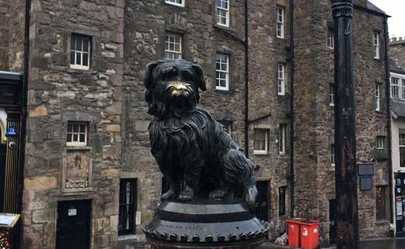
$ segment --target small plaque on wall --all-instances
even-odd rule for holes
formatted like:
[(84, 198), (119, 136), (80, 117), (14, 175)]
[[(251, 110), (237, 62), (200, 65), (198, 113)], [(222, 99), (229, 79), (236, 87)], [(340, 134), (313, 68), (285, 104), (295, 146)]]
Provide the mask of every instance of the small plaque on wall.
[(64, 192), (74, 192), (89, 191), (91, 187), (92, 165), (92, 161), (90, 155), (91, 155), (89, 151), (68, 151), (65, 156), (63, 162), (63, 186), (62, 188)]

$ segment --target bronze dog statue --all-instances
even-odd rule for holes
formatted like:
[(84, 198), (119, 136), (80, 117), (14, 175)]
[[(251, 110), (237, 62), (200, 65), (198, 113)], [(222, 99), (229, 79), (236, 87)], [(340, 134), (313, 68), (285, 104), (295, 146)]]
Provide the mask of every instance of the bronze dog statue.
[(240, 150), (238, 146), (224, 130), (222, 125), (211, 117), (209, 113), (197, 107), (200, 98), (199, 90), (206, 91), (206, 85), (201, 67), (188, 61), (179, 59), (180, 60), (162, 60), (147, 64), (144, 83), (146, 89), (145, 98), (148, 105), (148, 113), (154, 116), (149, 128), (151, 147), (151, 151), (170, 187), (168, 191), (161, 196), (162, 200), (194, 201), (203, 200), (222, 200), (226, 201), (243, 200), (251, 204), (255, 201), (257, 191), (253, 174), (254, 164)]

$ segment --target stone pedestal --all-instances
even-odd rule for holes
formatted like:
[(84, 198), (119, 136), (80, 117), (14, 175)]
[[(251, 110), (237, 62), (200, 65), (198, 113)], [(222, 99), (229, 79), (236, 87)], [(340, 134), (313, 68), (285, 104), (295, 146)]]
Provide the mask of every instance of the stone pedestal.
[(169, 202), (163, 202), (159, 207), (152, 222), (143, 229), (149, 244), (155, 249), (178, 249), (182, 248), (199, 249), (207, 248), (214, 249), (250, 249), (257, 248), (264, 240), (268, 231), (266, 223), (260, 221), (250, 213), (249, 209), (246, 204), (238, 202), (232, 203), (199, 202), (191, 203)]

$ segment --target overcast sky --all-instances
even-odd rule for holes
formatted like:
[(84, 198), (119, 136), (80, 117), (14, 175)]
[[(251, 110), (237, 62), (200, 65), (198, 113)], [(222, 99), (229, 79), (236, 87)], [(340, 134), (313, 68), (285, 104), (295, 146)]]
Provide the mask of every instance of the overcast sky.
[(385, 11), (387, 14), (391, 16), (391, 18), (389, 18), (389, 29), (390, 37), (405, 36), (405, 13), (404, 15), (405, 7), (405, 0), (369, 0), (381, 9)]

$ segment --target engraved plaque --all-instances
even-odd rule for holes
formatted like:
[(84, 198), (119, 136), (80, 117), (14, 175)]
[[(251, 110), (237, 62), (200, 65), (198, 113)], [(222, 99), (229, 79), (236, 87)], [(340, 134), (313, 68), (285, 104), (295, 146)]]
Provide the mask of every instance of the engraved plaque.
[(68, 151), (64, 159), (63, 166), (63, 191), (68, 192), (75, 192), (86, 191), (90, 190), (91, 184), (91, 177), (92, 161), (90, 157), (90, 151)]

